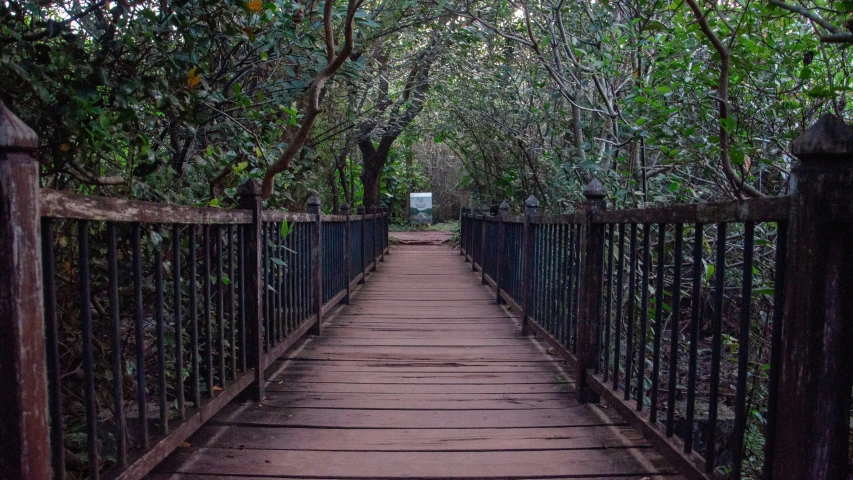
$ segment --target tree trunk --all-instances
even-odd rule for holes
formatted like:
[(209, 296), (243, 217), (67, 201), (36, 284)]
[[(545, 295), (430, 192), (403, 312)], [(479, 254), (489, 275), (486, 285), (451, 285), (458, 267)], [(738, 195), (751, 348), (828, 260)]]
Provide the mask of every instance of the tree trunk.
[(363, 167), (361, 177), (363, 188), (363, 196), (362, 203), (365, 208), (375, 208), (380, 206), (380, 184), (382, 172), (387, 162), (391, 147), (398, 135), (382, 136), (377, 149), (371, 139), (367, 138), (359, 142), (359, 148), (362, 154)]

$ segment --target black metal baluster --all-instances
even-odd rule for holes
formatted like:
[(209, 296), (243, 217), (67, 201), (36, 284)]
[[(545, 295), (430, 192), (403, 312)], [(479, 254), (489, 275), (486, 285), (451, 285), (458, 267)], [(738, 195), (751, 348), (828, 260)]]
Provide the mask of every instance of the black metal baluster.
[(214, 394), (213, 384), (213, 376), (214, 372), (213, 363), (213, 348), (211, 300), (211, 251), (210, 238), (211, 234), (209, 225), (203, 225), (203, 306), (204, 310), (203, 315), (203, 319), (205, 338), (205, 365), (204, 372), (207, 391), (207, 397), (212, 398)]
[(177, 411), (179, 419), (183, 420), (185, 417), (185, 387), (183, 371), (184, 367), (182, 301), (181, 276), (181, 242), (180, 225), (174, 225), (172, 233), (172, 261), (174, 317), (175, 368), (176, 382)]
[(656, 283), (655, 300), (655, 314), (652, 367), (652, 376), (651, 383), (649, 419), (650, 423), (657, 423), (657, 418), (658, 396), (660, 367), (661, 341), (663, 318), (663, 300), (665, 285), (665, 241), (666, 225), (661, 222), (658, 227)]
[(142, 290), (142, 270), (141, 247), (141, 225), (135, 221), (132, 225), (133, 275), (134, 301), (135, 308), (134, 317), (136, 352), (137, 392), (138, 428), (138, 432), (140, 447), (146, 451), (149, 447), (149, 441), (147, 415), (146, 380), (144, 346), (143, 305)]
[(247, 348), (246, 343), (247, 339), (246, 332), (246, 313), (245, 306), (247, 301), (245, 284), (246, 280), (245, 271), (245, 225), (239, 225), (237, 234), (238, 236), (238, 253), (237, 257), (238, 263), (239, 289), (239, 305), (238, 310), (239, 314), (240, 348), (240, 366), (242, 373), (247, 371)]
[(191, 370), (193, 403), (195, 408), (200, 408), (201, 404), (200, 387), (199, 342), (198, 318), (197, 297), (198, 290), (197, 279), (197, 229), (196, 225), (190, 225), (189, 234), (189, 257), (188, 264), (190, 269), (189, 276), (189, 313), (191, 321)]
[(772, 319), (770, 365), (768, 383), (768, 395), (765, 433), (765, 450), (763, 470), (763, 478), (768, 479), (772, 478), (772, 467), (775, 454), (775, 434), (777, 422), (777, 410), (779, 385), (780, 359), (782, 344), (782, 330), (781, 326), (784, 303), (785, 276), (784, 272), (787, 249), (788, 222), (777, 222), (776, 254), (774, 264), (775, 273), (773, 315)]
[(569, 225), (565, 224), (560, 226), (560, 237), (559, 244), (560, 266), (558, 274), (560, 280), (558, 297), (559, 305), (559, 331), (558, 340), (561, 344), (565, 344), (568, 330), (567, 325), (567, 304), (566, 299), (567, 283), (566, 275), (568, 267), (568, 250), (566, 246)]
[(724, 302), (726, 241), (726, 223), (720, 223), (717, 227), (717, 257), (714, 305), (714, 313), (712, 319), (712, 343), (708, 422), (706, 458), (706, 472), (711, 473), (715, 466), (715, 452), (720, 369), (721, 354), (722, 312)]
[(625, 365), (624, 400), (630, 400), (631, 390), (630, 384), (633, 377), (633, 357), (634, 353), (633, 344), (633, 339), (635, 319), (635, 293), (637, 276), (638, 260), (636, 244), (637, 242), (637, 224), (631, 224), (630, 233), (631, 237), (630, 242), (630, 269), (628, 281), (628, 292), (626, 346)]
[(751, 316), (754, 244), (754, 222), (746, 222), (744, 228), (742, 284), (740, 322), (738, 349), (738, 369), (736, 389), (735, 416), (732, 452), (733, 456), (731, 478), (737, 478), (741, 477), (747, 414), (746, 408), (747, 380), (749, 357), (749, 344)]
[(577, 353), (578, 341), (577, 342), (579, 310), (580, 300), (579, 300), (581, 280), (581, 260), (582, 256), (581, 249), (581, 241), (583, 233), (581, 224), (576, 224), (575, 227), (574, 250), (574, 255), (576, 267), (574, 271), (574, 287), (573, 291), (574, 299), (572, 303), (573, 309), (572, 314), (574, 318), (573, 324), (575, 325), (573, 348), (573, 353)]
[(688, 386), (685, 425), (684, 452), (691, 453), (693, 444), (693, 427), (694, 421), (697, 374), (698, 339), (699, 331), (701, 284), (703, 271), (702, 245), (704, 237), (703, 224), (697, 223), (695, 227), (695, 236), (693, 250), (693, 285), (691, 299), (691, 315), (689, 355), (688, 366)]
[(270, 265), (270, 253), (268, 245), (269, 237), (268, 233), (269, 229), (269, 223), (263, 223), (261, 227), (262, 245), (262, 284), (263, 291), (262, 296), (263, 328), (264, 352), (270, 352), (270, 323), (269, 321), (271, 314), (269, 289), (270, 283), (270, 277), (269, 273)]
[(569, 229), (568, 248), (568, 254), (569, 266), (567, 276), (568, 283), (567, 288), (567, 336), (565, 344), (566, 348), (570, 349), (576, 338), (576, 332), (573, 311), (574, 313), (574, 271), (579, 267), (575, 261), (575, 225), (570, 225)]
[(85, 405), (89, 479), (97, 480), (99, 476), (99, 466), (98, 443), (94, 368), (93, 333), (91, 310), (91, 293), (89, 259), (89, 222), (81, 219), (78, 223), (78, 278), (80, 309), (80, 320), (82, 328), (82, 337), (83, 369), (85, 381)]
[(235, 307), (234, 307), (236, 292), (234, 264), (234, 252), (235, 242), (233, 225), (227, 225), (228, 251), (227, 273), (229, 282), (228, 309), (227, 307), (229, 325), (230, 362), (231, 379), (236, 381), (237, 373), (236, 339), (237, 321), (235, 315)]
[(224, 250), (224, 243), (222, 237), (222, 227), (219, 225), (214, 225), (214, 234), (216, 242), (216, 282), (217, 286), (216, 297), (216, 314), (218, 374), (220, 387), (224, 388), (226, 376), (225, 345), (224, 304), (224, 291), (223, 272)]
[(610, 363), (610, 345), (612, 316), (611, 318), (613, 299), (613, 274), (614, 228), (613, 224), (607, 224), (607, 251), (606, 274), (606, 282), (607, 286), (604, 323), (604, 330), (603, 353), (604, 357), (603, 380), (605, 382), (609, 381)]
[(277, 280), (278, 266), (275, 261), (277, 253), (276, 244), (276, 232), (277, 222), (270, 222), (267, 225), (268, 235), (269, 275), (268, 291), (269, 307), (269, 329), (268, 334), (269, 338), (270, 352), (277, 344), (278, 333), (277, 328), (278, 301), (277, 294)]
[(648, 301), (649, 281), (651, 262), (650, 244), (651, 238), (651, 224), (644, 224), (643, 231), (643, 259), (641, 303), (638, 350), (637, 373), (637, 382), (636, 393), (637, 403), (636, 410), (641, 411), (643, 407), (645, 392), (644, 384), (645, 378), (645, 357), (647, 346)]
[(613, 372), (613, 390), (618, 390), (619, 386), (620, 371), (621, 349), (622, 324), (623, 306), (623, 287), (625, 256), (625, 223), (619, 223), (619, 249), (616, 279), (616, 311), (614, 321), (615, 336), (614, 345)]
[(667, 413), (666, 433), (667, 437), (672, 437), (674, 433), (674, 421), (676, 392), (679, 354), (678, 344), (679, 336), (679, 324), (681, 308), (681, 276), (683, 241), (683, 227), (682, 223), (675, 223), (674, 263), (673, 278), (673, 294), (670, 347), (670, 356)]
[[(51, 455), (52, 459), (53, 477), (58, 480), (63, 480), (65, 476), (65, 461), (62, 416), (62, 400), (59, 355), (59, 343), (57, 315), (55, 263), (53, 220), (44, 216), (41, 220), (42, 248), (42, 261), (44, 289), (44, 309), (49, 403)], [(122, 456), (124, 443), (122, 437), (119, 442), (118, 433), (124, 430), (117, 430), (118, 461), (126, 463), (126, 457)], [(116, 399), (116, 410), (117, 428), (121, 425), (120, 420), (124, 420), (122, 404)], [(113, 352), (116, 352), (115, 343), (116, 336), (113, 336)], [(111, 304), (111, 320), (115, 318), (112, 314), (113, 304)], [(113, 244), (112, 255), (116, 254)], [(115, 353), (112, 360), (115, 367)], [(111, 283), (113, 279), (111, 271), (110, 278)], [(112, 238), (114, 243), (115, 236), (113, 232)], [(111, 286), (111, 301), (113, 299)], [(121, 378), (114, 375), (114, 379)], [(119, 350), (119, 363), (121, 354)]]
[[(161, 431), (164, 435), (168, 433), (168, 414), (166, 370), (165, 339), (165, 320), (163, 310), (163, 274), (162, 245), (155, 243), (152, 245), (154, 252), (154, 264), (155, 304), (155, 329), (157, 349), (158, 384), (159, 415), (161, 426)], [(156, 226), (155, 233), (160, 238), (161, 233), (160, 228)]]

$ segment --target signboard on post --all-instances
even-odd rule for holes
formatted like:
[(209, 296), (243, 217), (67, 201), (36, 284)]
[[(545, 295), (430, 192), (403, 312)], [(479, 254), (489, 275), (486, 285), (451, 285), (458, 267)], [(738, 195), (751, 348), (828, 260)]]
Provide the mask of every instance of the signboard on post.
[(432, 192), (428, 192), (424, 193), (410, 193), (410, 222), (416, 224), (431, 224), (433, 219), (432, 214)]

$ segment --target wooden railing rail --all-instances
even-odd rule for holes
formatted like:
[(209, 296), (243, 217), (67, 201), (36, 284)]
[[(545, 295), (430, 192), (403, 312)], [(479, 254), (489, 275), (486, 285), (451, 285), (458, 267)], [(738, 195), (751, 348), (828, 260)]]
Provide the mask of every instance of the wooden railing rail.
[(495, 290), (498, 303), (506, 302), (521, 313), (522, 333), (532, 331), (546, 340), (575, 367), (577, 399), (582, 402), (605, 400), (690, 478), (846, 479), (850, 470), (849, 444), (853, 371), (853, 213), (853, 130), (836, 117), (825, 116), (795, 141), (792, 150), (799, 160), (792, 172), (792, 194), (785, 197), (607, 211), (603, 186), (595, 179), (584, 192), (586, 199), (576, 214), (540, 216), (538, 199), (529, 197), (524, 217), (510, 217), (505, 201), (495, 217), (463, 207), (461, 215), (461, 253)]
[(38, 164), (29, 154), (37, 145), (35, 134), (0, 103), (0, 314), (1, 416), (0, 478), (44, 480), (71, 477), (140, 479), (230, 401), (242, 393), (258, 401), (264, 396), (265, 369), (305, 334), (319, 335), (324, 315), (340, 302), (348, 302), (351, 289), (381, 262), (388, 246), (386, 210), (359, 215), (322, 215), (316, 194), (308, 200), (308, 214), (263, 210), (259, 186), (251, 180), (239, 188), (238, 209), (190, 207), (80, 195), (39, 188)]

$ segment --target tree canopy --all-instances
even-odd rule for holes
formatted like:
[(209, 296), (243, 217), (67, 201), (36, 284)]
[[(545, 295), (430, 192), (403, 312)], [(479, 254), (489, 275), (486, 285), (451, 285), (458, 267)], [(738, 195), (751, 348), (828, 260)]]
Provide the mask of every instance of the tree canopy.
[(789, 141), (824, 112), (849, 117), (846, 96), (852, 87), (849, 48), (853, 41), (850, 1), (804, 0), (661, 1), (657, 0), (426, 1), (394, 0), (107, 1), (32, 0), (0, 3), (0, 98), (38, 133), (44, 187), (168, 202), (222, 206), (232, 204), (238, 186), (248, 178), (263, 180), (269, 206), (298, 208), (312, 189), (320, 192), (329, 211), (342, 204), (389, 207), (402, 217), (407, 190), (441, 188), (448, 194), (440, 201), (455, 207), (466, 201), (495, 205), (508, 198), (517, 209), (524, 197), (534, 192), (548, 211), (569, 211), (590, 178), (601, 178), (615, 202), (624, 205), (750, 197), (785, 194), (791, 159)]

